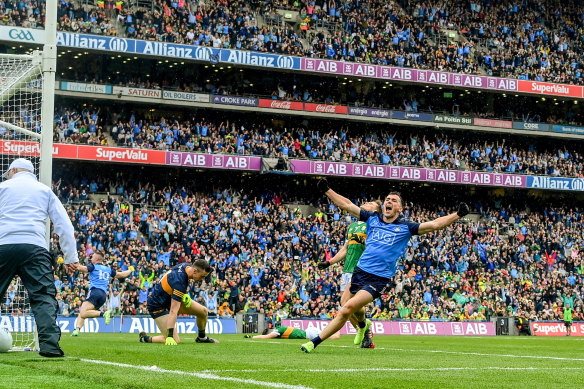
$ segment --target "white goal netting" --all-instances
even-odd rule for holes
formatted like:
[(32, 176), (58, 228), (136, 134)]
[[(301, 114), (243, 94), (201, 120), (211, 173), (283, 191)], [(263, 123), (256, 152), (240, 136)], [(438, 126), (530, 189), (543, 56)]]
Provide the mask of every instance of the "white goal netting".
[[(28, 158), (35, 167), (35, 174), (39, 175), (41, 147), (41, 112), (43, 97), (42, 93), (43, 77), (39, 52), (29, 56), (0, 54), (0, 175), (5, 172), (12, 161), (18, 158)], [(36, 331), (27, 293), (20, 278), (16, 277), (6, 292), (0, 290), (0, 328), (4, 328), (13, 334), (13, 350), (35, 350), (37, 342)]]
[(38, 350), (38, 341), (34, 319), (31, 311), (28, 293), (24, 287), (20, 278), (16, 276), (9, 286), (7, 291), (0, 305), (0, 329), (4, 329), (12, 333), (13, 343), (12, 351), (34, 351)]

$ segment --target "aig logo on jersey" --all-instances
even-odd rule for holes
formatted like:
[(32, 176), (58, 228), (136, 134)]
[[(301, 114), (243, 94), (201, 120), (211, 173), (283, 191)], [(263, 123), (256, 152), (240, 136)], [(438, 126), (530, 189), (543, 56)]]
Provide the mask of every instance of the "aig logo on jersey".
[[(393, 232), (389, 231), (385, 231), (381, 229), (377, 228), (376, 228), (369, 234), (369, 238), (373, 241), (374, 241), (387, 245), (393, 245), (395, 240), (396, 234)], [(397, 226), (398, 230), (399, 232), (399, 226), (398, 228)]]

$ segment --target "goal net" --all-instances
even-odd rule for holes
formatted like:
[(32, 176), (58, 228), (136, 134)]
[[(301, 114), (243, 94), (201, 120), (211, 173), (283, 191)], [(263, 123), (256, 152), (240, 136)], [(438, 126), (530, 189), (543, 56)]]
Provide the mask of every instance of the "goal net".
[(0, 305), (0, 328), (7, 330), (11, 333), (13, 340), (13, 351), (38, 351), (38, 340), (34, 318), (31, 312), (28, 294), (22, 283), (20, 278), (16, 276), (9, 286), (4, 298)]
[[(32, 162), (35, 168), (35, 172), (38, 177), (41, 163), (41, 111), (43, 99), (42, 89), (43, 79), (41, 53), (37, 51), (31, 55), (16, 55), (0, 54), (0, 174), (5, 173), (11, 162), (18, 158), (27, 158)], [(0, 295), (0, 328), (4, 328), (12, 333), (13, 341), (13, 350), (35, 350), (37, 343), (36, 330), (27, 292), (20, 279), (16, 277), (13, 281), (4, 295)], [(42, 158), (53, 159), (51, 155)]]

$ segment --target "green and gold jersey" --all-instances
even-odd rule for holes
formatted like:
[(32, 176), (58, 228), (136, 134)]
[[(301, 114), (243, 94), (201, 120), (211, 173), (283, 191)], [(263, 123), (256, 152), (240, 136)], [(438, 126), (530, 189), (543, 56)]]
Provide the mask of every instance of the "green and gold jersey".
[(276, 330), (280, 335), (279, 337), (282, 339), (307, 339), (306, 332), (303, 330), (291, 327), (283, 326), (278, 326), (277, 325)]
[(365, 244), (367, 227), (367, 223), (358, 221), (359, 222), (353, 222), (348, 228), (347, 237), (348, 241), (347, 254), (344, 262), (343, 273), (353, 273), (354, 270), (365, 248)]

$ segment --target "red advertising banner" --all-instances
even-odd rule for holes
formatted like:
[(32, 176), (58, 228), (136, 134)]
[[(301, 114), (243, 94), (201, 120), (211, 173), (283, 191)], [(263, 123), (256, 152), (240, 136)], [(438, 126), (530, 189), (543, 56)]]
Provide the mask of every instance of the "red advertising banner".
[[(530, 322), (530, 328), (532, 336), (566, 336), (566, 328), (564, 322)], [(573, 321), (571, 331), (572, 329), (571, 336), (576, 336), (580, 337), (584, 336), (584, 322), (574, 322)]]
[(305, 105), (301, 102), (297, 102), (285, 101), (265, 99), (259, 99), (259, 107), (279, 109), (290, 110), (298, 110), (302, 111)]
[(474, 125), (487, 127), (508, 128), (513, 128), (513, 122), (511, 121), (496, 120), (492, 119), (474, 118)]
[(84, 146), (78, 146), (78, 159), (87, 160), (103, 161), (150, 164), (166, 164), (166, 151), (154, 150), (132, 149), (127, 149), (112, 147), (106, 147)]
[(308, 103), (304, 103), (304, 110), (308, 111), (328, 113), (343, 114), (348, 114), (348, 106), (342, 106), (322, 104)]
[(53, 147), (53, 157), (57, 158), (68, 159), (78, 159), (78, 145), (70, 144), (63, 144), (55, 143)]
[(584, 88), (580, 86), (560, 84), (556, 84), (532, 81), (519, 80), (518, 91), (523, 92), (533, 93), (537, 93), (545, 95), (549, 95), (580, 98), (584, 97)]
[(36, 142), (24, 141), (0, 140), (0, 149), (1, 154), (5, 154), (19, 156), (40, 156), (40, 143)]

